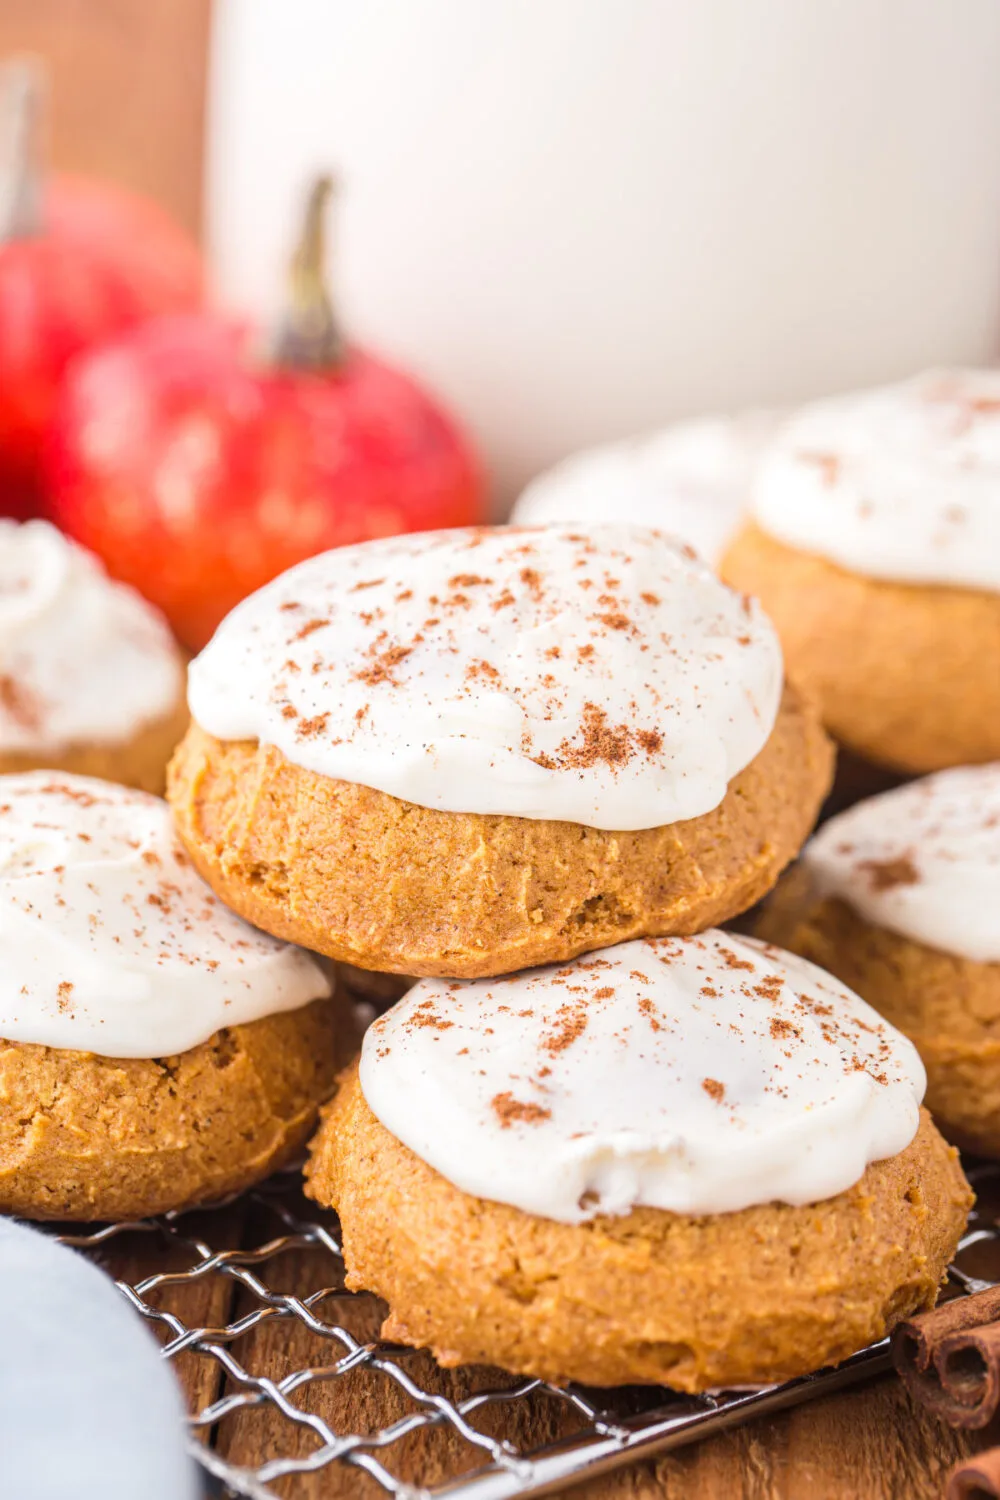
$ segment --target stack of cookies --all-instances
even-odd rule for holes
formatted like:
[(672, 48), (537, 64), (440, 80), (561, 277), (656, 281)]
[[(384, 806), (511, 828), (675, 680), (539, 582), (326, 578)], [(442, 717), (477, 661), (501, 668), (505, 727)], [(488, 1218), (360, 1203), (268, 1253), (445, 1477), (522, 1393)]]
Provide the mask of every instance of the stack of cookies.
[[(237, 607), (189, 671), (190, 724), (170, 767), (168, 805), (151, 794), (163, 759), (130, 776), (127, 749), (177, 709), (175, 648), (131, 596), (108, 663), (99, 642), (122, 596), (48, 530), (10, 532), (10, 550), (38, 549), (21, 570), (0, 560), (0, 591), (19, 624), (0, 645), (16, 668), (0, 708), (38, 730), (0, 779), (0, 921), (8, 956), (0, 986), (0, 1209), (39, 1218), (128, 1217), (205, 1202), (244, 1187), (309, 1147), (308, 1192), (340, 1213), (350, 1283), (387, 1299), (387, 1337), (432, 1348), (441, 1363), (486, 1362), (560, 1381), (663, 1383), (688, 1390), (778, 1381), (845, 1356), (934, 1299), (971, 1203), (957, 1158), (921, 1107), (927, 1077), (916, 1047), (853, 991), (869, 992), (866, 929), (843, 960), (826, 924), (846, 921), (837, 905), (786, 924), (790, 951), (719, 929), (767, 895), (810, 835), (831, 778), (833, 754), (813, 699), (785, 680), (781, 643), (758, 602), (725, 586), (688, 546), (646, 526), (486, 528), (391, 539), (335, 551), (300, 565)], [(368, 1029), (359, 1059), (340, 1056), (336, 966), (384, 977), (403, 996)], [(56, 680), (52, 639), (79, 639), (79, 675)], [(872, 997), (912, 1031), (912, 1001)], [(822, 834), (806, 864), (823, 865)]]
[(933, 1298), (964, 1223), (970, 1197), (955, 1156), (920, 1108), (925, 1073), (913, 1046), (840, 982), (800, 958), (714, 928), (758, 901), (800, 849), (827, 789), (833, 756), (813, 705), (784, 680), (780, 643), (757, 603), (726, 588), (688, 547), (639, 526), (457, 531), (348, 548), (304, 563), (237, 608), (190, 671), (191, 727), (173, 762), (168, 793), (180, 838), (199, 872), (230, 908), (274, 936), (358, 967), (418, 980), (367, 1032), (360, 1060), (345, 1071), (311, 1148), (309, 1192), (339, 1212), (350, 1282), (387, 1298), (389, 1337), (431, 1347), (442, 1364), (477, 1360), (561, 1380), (662, 1382), (685, 1389), (774, 1381), (844, 1356)]
[(817, 403), (800, 411), (776, 436), (756, 477), (751, 518), (730, 545), (721, 563), (723, 576), (760, 596), (779, 630), (791, 670), (817, 696), (827, 727), (854, 758), (853, 789), (934, 772), (857, 804), (825, 824), (761, 917), (756, 929), (835, 972), (915, 1041), (928, 1072), (927, 1102), (949, 1138), (975, 1151), (1000, 1156), (1000, 505), (1000, 370), (935, 371), (898, 385)]
[(161, 617), (132, 590), (109, 579), (96, 559), (43, 522), (0, 523), (0, 922), (4, 951), (0, 994), (0, 1210), (40, 1219), (128, 1218), (211, 1200), (246, 1187), (301, 1152), (333, 1083), (335, 1022), (330, 966), (247, 925), (212, 895), (178, 841), (162, 792), (168, 758), (187, 724), (183, 657)]

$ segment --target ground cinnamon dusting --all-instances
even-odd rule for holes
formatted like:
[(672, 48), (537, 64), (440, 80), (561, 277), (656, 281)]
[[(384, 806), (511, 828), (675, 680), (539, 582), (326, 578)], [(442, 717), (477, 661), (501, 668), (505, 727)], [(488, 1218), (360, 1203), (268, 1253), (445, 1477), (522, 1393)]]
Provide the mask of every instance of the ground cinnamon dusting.
[(418, 1028), (430, 1028), (441, 1031), (451, 1029), (454, 1023), (450, 1020), (441, 1017), (434, 1009), (434, 1002), (431, 998), (422, 1002), (408, 1019), (407, 1025)]
[(58, 782), (50, 782), (40, 789), (46, 794), (62, 795), (85, 808), (90, 808), (99, 804), (102, 799), (83, 789)]
[(296, 737), (301, 738), (315, 738), (325, 732), (330, 715), (326, 712), (311, 718), (301, 720), (296, 729)]
[(701, 1085), (703, 1089), (714, 1102), (721, 1102), (724, 1096), (725, 1088), (723, 1084), (717, 1080), (710, 1078), (704, 1078)]
[(640, 1012), (645, 1017), (654, 1033), (663, 1029), (657, 1015), (656, 1009), (652, 1001), (649, 997), (639, 997), (637, 1004)]
[(509, 1129), (514, 1122), (534, 1124), (541, 1123), (551, 1118), (551, 1111), (534, 1103), (515, 1100), (510, 1091), (496, 1094), (490, 1102), (497, 1116), (502, 1129)]
[(301, 640), (306, 638), (315, 632), (329, 625), (330, 621), (329, 618), (315, 618), (306, 622), (296, 633), (294, 637), (295, 640)]
[(520, 580), (529, 590), (536, 602), (541, 599), (543, 592), (541, 575), (539, 571), (528, 566), (520, 570)]
[(579, 743), (564, 739), (558, 747), (555, 756), (544, 754), (534, 757), (536, 763), (547, 769), (587, 769), (600, 762), (613, 767), (626, 764), (632, 755), (631, 732), (625, 724), (615, 726), (609, 725), (607, 712), (592, 702), (587, 702), (584, 706), (581, 724), (578, 731)]
[(827, 453), (805, 452), (800, 454), (801, 460), (814, 466), (819, 469), (824, 485), (831, 486), (836, 482), (840, 469), (840, 460), (836, 455)]
[(41, 720), (41, 711), (38, 699), (13, 677), (4, 673), (0, 678), (0, 706), (14, 722), (26, 729), (33, 730), (39, 727)]
[(460, 573), (451, 577), (448, 581), (449, 587), (455, 589), (472, 587), (481, 585), (485, 586), (492, 583), (492, 579), (471, 573)]
[(551, 1056), (556, 1056), (575, 1042), (584, 1032), (588, 1023), (587, 1013), (585, 1007), (568, 1003), (560, 1006), (553, 1017), (552, 1028), (541, 1040), (541, 1048)]
[(867, 860), (859, 862), (859, 868), (870, 876), (872, 889), (875, 893), (919, 883), (920, 875), (911, 857), (904, 855), (892, 860)]
[(354, 673), (355, 679), (373, 686), (385, 682), (395, 684), (396, 680), (393, 676), (393, 670), (411, 653), (411, 648), (397, 645), (379, 649), (379, 644), (385, 637), (386, 633), (382, 631), (367, 654), (371, 657), (371, 665)]
[(466, 670), (466, 677), (473, 680), (479, 677), (487, 678), (492, 681), (500, 680), (500, 674), (496, 667), (484, 659), (470, 663)]

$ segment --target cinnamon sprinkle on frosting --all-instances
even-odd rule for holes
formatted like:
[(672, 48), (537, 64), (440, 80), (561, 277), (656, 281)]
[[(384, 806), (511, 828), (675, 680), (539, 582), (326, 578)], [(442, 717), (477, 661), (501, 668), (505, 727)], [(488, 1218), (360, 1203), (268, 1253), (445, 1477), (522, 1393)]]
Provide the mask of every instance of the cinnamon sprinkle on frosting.
[(508, 1090), (494, 1096), (491, 1103), (502, 1129), (509, 1129), (514, 1123), (537, 1124), (551, 1118), (551, 1111), (535, 1103), (518, 1101)]
[[(309, 560), (247, 600), (222, 626), (190, 671), (189, 699), (194, 719), (212, 735), (274, 745), (290, 762), (334, 779), (359, 783), (424, 806), (474, 813), (549, 818), (616, 830), (650, 827), (694, 817), (719, 805), (733, 776), (760, 752), (774, 724), (782, 688), (780, 646), (756, 604), (740, 602), (687, 547), (653, 530), (618, 525), (594, 530), (490, 528), (406, 536), (341, 548)], [(301, 733), (300, 721), (314, 725), (327, 713), (335, 734)], [(282, 611), (290, 602), (297, 606), (290, 623)]]
[(803, 865), (818, 896), (843, 901), (869, 923), (945, 953), (977, 963), (1000, 963), (1000, 837), (1000, 763), (948, 769), (861, 802), (824, 824), (802, 852)]
[(607, 950), (597, 959), (478, 981), (422, 980), (378, 1021), (363, 1045), (359, 1080), (369, 1106), (390, 1132), (462, 1191), (566, 1222), (624, 1213), (642, 1204), (686, 1214), (721, 1213), (765, 1202), (811, 1203), (843, 1191), (857, 1181), (866, 1164), (901, 1151), (916, 1131), (925, 1076), (913, 1045), (837, 981), (801, 959), (750, 939), (711, 930), (693, 937), (629, 942)]
[(858, 867), (869, 876), (872, 889), (876, 892), (891, 890), (899, 886), (916, 884), (921, 878), (911, 855), (905, 854), (895, 858), (883, 860), (869, 859), (860, 861)]

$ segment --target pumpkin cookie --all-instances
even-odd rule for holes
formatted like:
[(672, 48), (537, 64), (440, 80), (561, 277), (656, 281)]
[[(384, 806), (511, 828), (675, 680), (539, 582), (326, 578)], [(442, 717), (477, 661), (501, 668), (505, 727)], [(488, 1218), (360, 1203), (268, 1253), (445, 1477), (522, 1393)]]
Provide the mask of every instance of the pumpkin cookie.
[(592, 529), (485, 529), (409, 537), (338, 550), (299, 566), (235, 610), (190, 670), (192, 725), (171, 766), (169, 794), (179, 832), (201, 873), (232, 908), (269, 931), (359, 967), (411, 974), (487, 975), (569, 957), (633, 935), (694, 931), (744, 910), (768, 890), (808, 833), (829, 783), (831, 752), (811, 704), (782, 684), (781, 650), (757, 606), (734, 595), (686, 548), (641, 527)]
[(431, 1348), (440, 1363), (483, 1362), (561, 1382), (666, 1384), (684, 1390), (772, 1382), (844, 1358), (933, 1300), (972, 1201), (956, 1157), (919, 1106), (924, 1071), (912, 1046), (837, 982), (799, 959), (731, 934), (710, 931), (698, 937), (628, 943), (586, 961), (495, 982), (423, 981), (368, 1030), (360, 1061), (344, 1075), (311, 1148), (307, 1192), (339, 1213), (349, 1285), (374, 1291), (390, 1304), (385, 1337)]
[(928, 1071), (927, 1103), (944, 1132), (966, 1148), (995, 1157), (1000, 1153), (1000, 764), (949, 770), (866, 801), (827, 823), (805, 849), (802, 862), (782, 883), (760, 917), (757, 930), (832, 971), (914, 1041)]
[(0, 774), (45, 768), (98, 777), (162, 794), (166, 765), (187, 724), (183, 657), (160, 615), (130, 588), (109, 579), (98, 560), (45, 522), (0, 520)]
[(0, 1210), (33, 1218), (101, 1219), (139, 1216), (219, 1198), (262, 1178), (301, 1149), (332, 1086), (334, 1009), (328, 975), (312, 957), (256, 931), (227, 911), (202, 882), (174, 836), (167, 806), (155, 797), (95, 780), (39, 772), (0, 777), (0, 930), (4, 951), (0, 1010)]
[(779, 630), (790, 672), (817, 696), (827, 728), (855, 754), (904, 774), (1000, 758), (1000, 554), (996, 500), (998, 465), (995, 453), (1000, 426), (1000, 370), (935, 373), (901, 385), (805, 407), (780, 433), (757, 475), (751, 518), (721, 559), (722, 576), (760, 599)]

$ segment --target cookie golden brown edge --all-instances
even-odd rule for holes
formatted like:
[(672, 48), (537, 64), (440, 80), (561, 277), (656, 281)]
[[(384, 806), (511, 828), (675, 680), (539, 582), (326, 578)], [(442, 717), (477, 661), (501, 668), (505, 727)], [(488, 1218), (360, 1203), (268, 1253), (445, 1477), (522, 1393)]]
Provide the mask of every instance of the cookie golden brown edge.
[(33, 1219), (103, 1220), (140, 1217), (217, 1200), (258, 1182), (299, 1154), (315, 1125), (319, 1106), (330, 1095), (334, 1078), (336, 1001), (324, 1000), (215, 1033), (207, 1041), (173, 1058), (123, 1059), (7, 1041), (0, 1044), (0, 1211)]
[(694, 933), (746, 909), (768, 892), (808, 835), (831, 781), (833, 753), (811, 701), (787, 686), (774, 728), (761, 753), (732, 781), (720, 806), (698, 818), (647, 830), (614, 833), (567, 822), (448, 812), (418, 806), (361, 785), (326, 778), (291, 764), (276, 749), (251, 742), (220, 742), (192, 723), (170, 766), (167, 789), (178, 832), (201, 875), (233, 910), (270, 933), (361, 968), (424, 976), (483, 977), (561, 960), (638, 936)]
[(648, 1208), (573, 1225), (549, 1220), (462, 1193), (390, 1134), (369, 1110), (354, 1065), (343, 1076), (311, 1147), (306, 1191), (339, 1213), (349, 1288), (373, 1290), (390, 1304), (383, 1337), (432, 1350), (440, 1364), (487, 1363), (556, 1382), (664, 1384), (685, 1391), (784, 1380), (845, 1357), (887, 1333), (897, 1322), (932, 1304), (972, 1202), (955, 1150), (945, 1144), (924, 1110), (915, 1140), (895, 1157), (870, 1165), (857, 1185), (829, 1200), (800, 1208), (776, 1203), (697, 1218)]
[(835, 739), (863, 758), (902, 773), (919, 774), (951, 766), (1000, 759), (1000, 594), (954, 587), (910, 585), (864, 577), (779, 542), (749, 521), (726, 548), (719, 573), (729, 585), (757, 596), (778, 631), (790, 675), (817, 698), (825, 725)]

